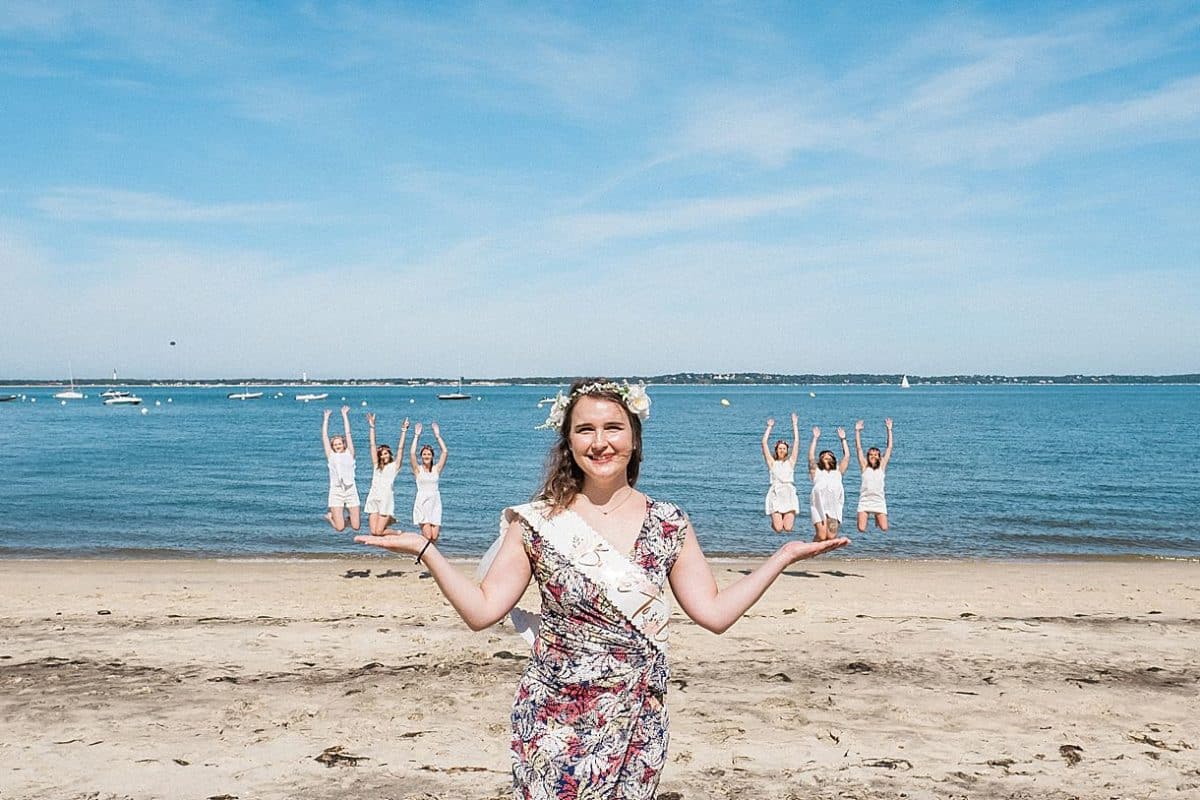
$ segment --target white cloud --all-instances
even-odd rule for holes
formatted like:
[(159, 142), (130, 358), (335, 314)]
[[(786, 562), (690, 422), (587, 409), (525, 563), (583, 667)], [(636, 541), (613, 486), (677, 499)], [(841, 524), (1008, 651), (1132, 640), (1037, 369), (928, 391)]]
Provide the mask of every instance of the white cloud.
[(166, 222), (190, 223), (219, 222), (245, 223), (293, 219), (301, 207), (294, 203), (216, 203), (202, 204), (158, 194), (106, 188), (62, 187), (51, 190), (34, 200), (34, 206), (50, 217), (61, 220), (157, 223)]

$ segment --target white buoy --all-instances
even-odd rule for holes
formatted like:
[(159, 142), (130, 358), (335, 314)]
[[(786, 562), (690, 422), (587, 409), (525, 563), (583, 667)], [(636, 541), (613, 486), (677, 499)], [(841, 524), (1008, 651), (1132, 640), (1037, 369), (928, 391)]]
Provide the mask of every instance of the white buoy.
[(142, 408), (141, 410), (141, 414), (146, 416), (149, 412), (147, 408)]
[(345, 401), (347, 397), (343, 396), (341, 398), (342, 401)]
[(156, 400), (155, 402), (155, 406), (161, 406), (161, 401)]
[(59, 405), (66, 406), (66, 400), (61, 400)]
[(38, 399), (34, 398), (30, 398), (30, 402), (32, 403), (36, 403)]
[(167, 401), (168, 403), (172, 403), (173, 402), (172, 398), (168, 398)]
[(367, 402), (366, 401), (362, 401), (361, 404), (361, 406), (365, 407), (367, 406)]
[(414, 404), (416, 399), (410, 398), (409, 401), (410, 404)]
[(816, 396), (815, 392), (810, 392), (809, 395), (810, 398), (815, 398)]
[(727, 399), (723, 398), (720, 400), (720, 404), (725, 407), (731, 406), (730, 405), (730, 401)]

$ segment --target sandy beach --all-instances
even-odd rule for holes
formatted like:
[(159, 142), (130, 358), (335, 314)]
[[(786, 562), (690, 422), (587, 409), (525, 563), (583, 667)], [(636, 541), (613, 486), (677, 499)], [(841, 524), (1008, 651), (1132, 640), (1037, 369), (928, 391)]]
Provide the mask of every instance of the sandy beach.
[[(791, 568), (747, 617), (721, 638), (677, 615), (672, 628), (671, 753), (659, 798), (1125, 798), (1200, 797), (1200, 568), (1196, 563), (1152, 561), (1024, 562), (879, 562), (827, 558)], [(528, 647), (504, 625), (476, 635), (465, 627), (412, 560), (373, 554), (356, 559), (293, 561), (0, 561), (0, 798), (496, 798), (508, 796), (508, 708)], [(719, 582), (732, 581), (750, 562), (715, 563)]]

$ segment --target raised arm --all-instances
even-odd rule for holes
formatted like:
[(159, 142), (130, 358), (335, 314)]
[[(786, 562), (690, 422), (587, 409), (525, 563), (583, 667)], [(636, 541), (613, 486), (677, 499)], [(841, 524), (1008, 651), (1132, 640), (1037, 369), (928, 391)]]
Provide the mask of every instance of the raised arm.
[(472, 630), (480, 631), (498, 622), (516, 605), (531, 580), (531, 567), (522, 542), (523, 530), (519, 522), (512, 522), (506, 531), (504, 540), (494, 561), (481, 583), (477, 585), (439, 552), (436, 546), (422, 535), (414, 533), (391, 534), (382, 536), (355, 536), (355, 542), (384, 548), (399, 553), (414, 555), (422, 552), (421, 561), (431, 574), (446, 598)]
[(323, 413), (322, 429), (321, 430), (323, 448), (327, 459), (333, 455), (333, 451), (330, 445), (329, 430), (329, 422), (332, 412), (330, 409), (325, 409)]
[(369, 439), (370, 455), (373, 469), (379, 469), (377, 449), (375, 422), (376, 418), (373, 413), (368, 412), (366, 416), (369, 427)]
[(850, 463), (850, 453), (846, 433), (843, 427), (838, 427), (837, 434), (841, 443), (842, 451), (842, 457), (839, 461), (838, 466), (838, 471), (845, 475)]
[(416, 475), (419, 469), (419, 463), (417, 454), (419, 439), (423, 429), (422, 423), (418, 422), (415, 426), (409, 453), (411, 471)]
[(860, 466), (860, 470), (865, 470), (868, 465), (862, 446), (861, 439), (861, 435), (864, 425), (863, 420), (857, 420), (854, 427), (857, 457)]
[(448, 449), (444, 441), (441, 436), (439, 427), (437, 423), (433, 421), (431, 428), (439, 447), (440, 452), (439, 457), (434, 467), (434, 471), (440, 474), (444, 468), (448, 455)]
[(812, 429), (812, 438), (810, 442), (810, 446), (808, 452), (808, 465), (810, 478), (814, 478), (817, 469), (816, 456), (817, 447), (820, 434), (820, 428), (815, 425)]
[(893, 423), (891, 418), (885, 418), (885, 425), (887, 433), (886, 448), (881, 458), (880, 467), (882, 470), (886, 470), (893, 448)]
[(680, 606), (689, 617), (703, 628), (718, 634), (722, 633), (737, 621), (757, 601), (781, 573), (791, 564), (849, 544), (849, 538), (840, 538), (819, 542), (790, 541), (786, 543), (752, 572), (720, 590), (690, 524), (686, 530), (684, 543), (669, 576), (672, 590)]
[(351, 429), (349, 417), (350, 406), (342, 406), (341, 411), (344, 428), (347, 452), (353, 457), (355, 453), (351, 433)]
[(790, 457), (793, 467), (797, 460), (799, 455), (800, 441), (800, 437), (798, 423), (798, 415), (792, 411), (791, 417), (793, 437), (792, 445), (790, 451)]
[(396, 453), (396, 460), (398, 467), (398, 472), (403, 459), (404, 449), (410, 423), (407, 417), (403, 421), (401, 427), (400, 436)]
[(768, 418), (762, 440), (762, 454), (769, 470), (772, 464), (773, 456), (770, 450), (769, 439), (775, 422), (773, 418)]

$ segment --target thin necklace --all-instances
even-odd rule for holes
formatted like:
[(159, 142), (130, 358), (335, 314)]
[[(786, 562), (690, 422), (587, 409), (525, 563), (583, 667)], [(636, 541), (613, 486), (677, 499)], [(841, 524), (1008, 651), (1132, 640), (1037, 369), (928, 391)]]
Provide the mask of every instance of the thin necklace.
[(623, 499), (618, 503), (610, 508), (606, 509), (592, 503), (594, 509), (606, 517), (619, 508), (631, 497), (634, 492), (633, 487), (628, 487), (629, 491)]

